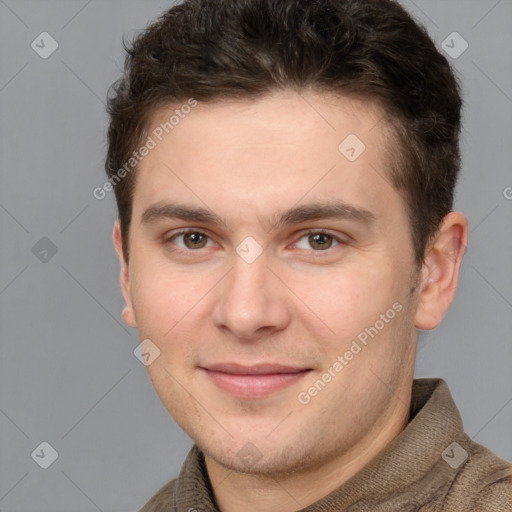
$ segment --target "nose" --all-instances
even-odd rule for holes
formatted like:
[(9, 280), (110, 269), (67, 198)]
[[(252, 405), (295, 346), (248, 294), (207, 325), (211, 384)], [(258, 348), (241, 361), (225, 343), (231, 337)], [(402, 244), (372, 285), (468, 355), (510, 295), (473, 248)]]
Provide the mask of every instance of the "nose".
[(236, 255), (232, 270), (225, 276), (217, 290), (217, 298), (213, 313), (214, 324), (219, 328), (230, 332), (239, 339), (248, 340), (255, 340), (261, 337), (286, 328), (290, 321), (290, 310), (286, 295), (286, 289), (267, 266), (267, 259), (264, 252), (260, 257), (251, 263), (248, 263)]

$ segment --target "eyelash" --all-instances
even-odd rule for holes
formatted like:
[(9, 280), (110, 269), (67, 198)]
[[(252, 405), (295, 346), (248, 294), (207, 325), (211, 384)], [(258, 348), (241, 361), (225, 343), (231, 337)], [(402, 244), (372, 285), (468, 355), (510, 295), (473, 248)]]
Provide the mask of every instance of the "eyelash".
[[(326, 231), (313, 229), (307, 231), (300, 236), (294, 244), (306, 237), (313, 235), (322, 234), (331, 237), (337, 244), (333, 247), (323, 250), (317, 250), (311, 249), (312, 252), (319, 253), (329, 253), (333, 249), (339, 245), (347, 245), (347, 242), (332, 234)], [(190, 228), (181, 230), (164, 239), (163, 242), (165, 244), (172, 243), (173, 240), (183, 235), (190, 234), (197, 234), (206, 237), (209, 241), (212, 238), (205, 232), (199, 229)], [(188, 253), (195, 252), (199, 252), (200, 249), (186, 249), (178, 248), (173, 250), (177, 252)]]

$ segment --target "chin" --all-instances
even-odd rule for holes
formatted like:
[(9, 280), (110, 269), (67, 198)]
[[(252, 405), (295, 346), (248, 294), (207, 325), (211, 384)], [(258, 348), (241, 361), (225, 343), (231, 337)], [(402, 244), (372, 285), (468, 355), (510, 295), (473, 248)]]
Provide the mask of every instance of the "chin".
[(198, 440), (196, 443), (203, 452), (217, 464), (228, 470), (239, 473), (274, 477), (288, 475), (315, 464), (315, 460), (298, 440), (290, 440), (288, 436), (288, 442), (282, 439), (275, 439), (271, 442), (263, 436), (259, 440), (246, 436), (239, 440), (229, 439), (225, 444), (208, 442), (203, 443)]

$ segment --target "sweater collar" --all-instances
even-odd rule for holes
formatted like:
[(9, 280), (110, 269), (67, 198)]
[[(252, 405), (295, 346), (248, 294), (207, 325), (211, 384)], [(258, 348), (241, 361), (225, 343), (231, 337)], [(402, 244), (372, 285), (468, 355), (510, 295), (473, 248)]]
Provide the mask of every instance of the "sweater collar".
[[(463, 430), (462, 421), (446, 384), (442, 379), (418, 379), (413, 382), (409, 424), (381, 453), (359, 472), (338, 488), (320, 500), (303, 509), (303, 512), (331, 512), (335, 510), (343, 510), (355, 503), (376, 504), (411, 491), (422, 478), (429, 473), (438, 462), (443, 451)], [(180, 512), (200, 511), (217, 512), (203, 454), (195, 444), (186, 458), (176, 483), (173, 510)], [(443, 477), (439, 474), (440, 486)], [(420, 493), (422, 486), (418, 485), (417, 488)]]

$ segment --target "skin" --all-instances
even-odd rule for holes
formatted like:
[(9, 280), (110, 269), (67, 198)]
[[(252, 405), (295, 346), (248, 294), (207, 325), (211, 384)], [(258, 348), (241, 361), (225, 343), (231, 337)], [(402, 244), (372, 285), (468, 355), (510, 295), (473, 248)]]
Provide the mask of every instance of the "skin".
[[(415, 265), (409, 220), (403, 197), (389, 184), (387, 162), (390, 144), (382, 109), (370, 100), (308, 92), (281, 91), (257, 100), (225, 100), (199, 105), (142, 160), (137, 175), (130, 232), (130, 262), (124, 262), (119, 224), (114, 225), (113, 241), (121, 262), (121, 286), (127, 306), (122, 315), (127, 324), (139, 330), (141, 340), (149, 339), (160, 349), (160, 355), (147, 369), (161, 401), (176, 421), (203, 451), (217, 504), (223, 512), (240, 510), (292, 512), (315, 502), (344, 483), (384, 449), (407, 425), (418, 329), (433, 329), (439, 324), (454, 298), (461, 259), (467, 240), (467, 219), (455, 211), (445, 217), (435, 238), (430, 241), (422, 268)], [(217, 387), (202, 368), (227, 361), (247, 365), (278, 363), (310, 370), (290, 385), (261, 398), (239, 398)], [(349, 218), (318, 218), (294, 224), (275, 224), (276, 216), (293, 207), (342, 201), (371, 212), (373, 220), (365, 222)], [(350, 347), (353, 340), (397, 303), (402, 308), (306, 405), (298, 400)], [(222, 224), (159, 217), (150, 222), (141, 221), (147, 208), (166, 203), (205, 208), (222, 218)], [(349, 161), (337, 148), (349, 134), (356, 134), (367, 148), (355, 161)], [(237, 253), (237, 247), (249, 236), (256, 240), (263, 252), (250, 264)], [(206, 237), (175, 236), (178, 230), (187, 228), (205, 233)], [(313, 229), (327, 234), (313, 239), (306, 232)], [(150, 130), (162, 120), (156, 117)], [(241, 457), (246, 450), (253, 456)]]

